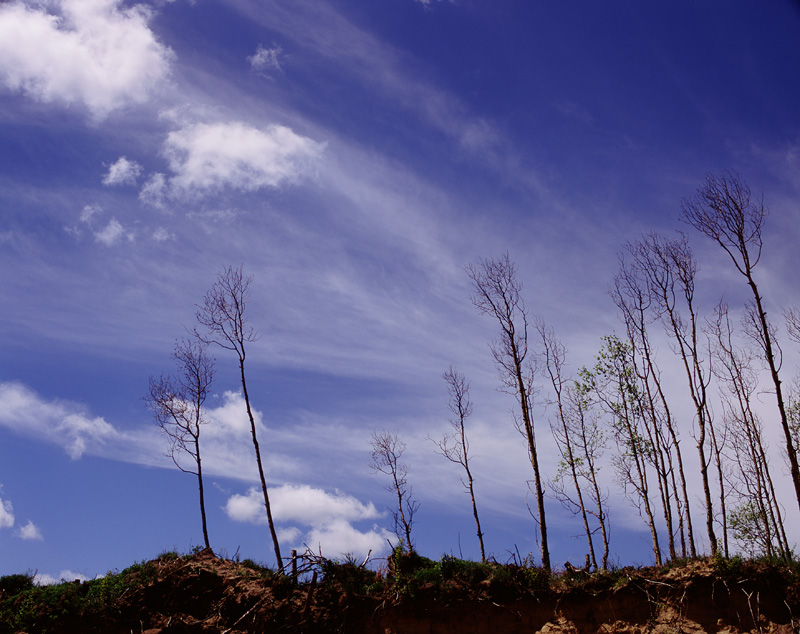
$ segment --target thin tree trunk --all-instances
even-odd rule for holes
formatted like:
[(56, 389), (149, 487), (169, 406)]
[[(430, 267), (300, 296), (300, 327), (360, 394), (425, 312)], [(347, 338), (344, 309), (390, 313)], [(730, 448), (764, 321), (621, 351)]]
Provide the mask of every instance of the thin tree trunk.
[(278, 568), (279, 571), (283, 569), (283, 561), (281, 555), (279, 542), (272, 514), (267, 485), (265, 478), (258, 439), (257, 438), (256, 426), (250, 403), (247, 387), (244, 368), (244, 355), (240, 355), (240, 370), (243, 393), (250, 425), (252, 438), (263, 496), (268, 523), (273, 545)]
[(210, 543), (208, 533), (204, 497), (204, 489), (202, 473), (202, 466), (200, 457), (199, 438), (195, 438), (195, 443), (197, 459), (197, 470), (199, 493), (199, 499), (203, 533), (205, 548), (210, 550)]

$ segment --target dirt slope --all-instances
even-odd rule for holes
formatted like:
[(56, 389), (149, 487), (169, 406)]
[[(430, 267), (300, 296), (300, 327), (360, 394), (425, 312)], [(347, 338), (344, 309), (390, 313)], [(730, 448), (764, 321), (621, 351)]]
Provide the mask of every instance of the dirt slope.
[[(696, 560), (668, 569), (627, 569), (605, 574), (571, 574), (528, 585), (518, 582), (525, 569), (497, 566), (498, 574), (474, 584), (454, 575), (434, 583), (425, 581), (426, 575), (385, 577), (350, 564), (320, 566), (318, 578), (297, 584), (253, 566), (216, 557), (210, 550), (188, 557), (164, 557), (140, 566), (124, 580), (104, 582), (69, 584), (68, 591), (84, 600), (70, 603), (63, 599), (35, 602), (37, 594), (24, 593), (4, 599), (6, 622), (0, 622), (0, 632), (92, 632), (163, 634), (183, 633), (308, 632), (349, 632), (361, 634), (451, 634), (492, 633), (711, 632), (797, 632), (793, 615), (800, 615), (800, 582), (793, 568), (750, 562), (720, 565), (720, 560)], [(16, 629), (24, 620), (13, 618), (14, 610), (30, 612), (23, 630)]]

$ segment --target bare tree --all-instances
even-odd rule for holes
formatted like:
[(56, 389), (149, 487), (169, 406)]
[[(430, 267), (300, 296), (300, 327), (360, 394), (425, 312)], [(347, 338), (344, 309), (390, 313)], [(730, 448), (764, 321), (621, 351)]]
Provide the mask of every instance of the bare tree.
[(612, 335), (603, 337), (604, 345), (597, 357), (597, 362), (592, 370), (583, 368), (579, 374), (583, 390), (591, 392), (611, 418), (612, 435), (617, 445), (617, 452), (612, 461), (618, 481), (622, 486), (627, 497), (637, 508), (650, 529), (655, 564), (662, 565), (662, 557), (653, 505), (651, 498), (648, 465), (653, 463), (653, 448), (645, 430), (643, 393), (640, 382), (633, 366), (631, 345)]
[[(601, 490), (599, 482), (600, 462), (606, 447), (606, 435), (603, 430), (589, 389), (578, 380), (566, 384), (563, 397), (564, 407), (564, 426), (560, 429), (556, 426), (551, 426), (562, 457), (556, 477), (551, 481), (554, 494), (566, 509), (575, 514), (583, 512), (594, 517), (596, 524), (588, 535), (591, 562), (596, 570), (598, 566), (594, 550), (594, 535), (599, 531), (603, 547), (600, 568), (607, 569), (609, 554), (609, 520), (607, 512), (607, 491)], [(568, 477), (574, 487), (575, 495), (566, 481)], [(566, 451), (568, 443), (572, 451)]]
[[(720, 455), (715, 435), (708, 396), (708, 386), (710, 381), (709, 360), (702, 347), (699, 338), (698, 319), (694, 301), (694, 282), (697, 266), (685, 236), (672, 240), (666, 240), (655, 234), (650, 234), (639, 242), (628, 246), (637, 267), (645, 277), (652, 296), (658, 303), (658, 311), (667, 332), (672, 338), (686, 374), (689, 391), (695, 410), (698, 427), (697, 448), (700, 461), (701, 475), (706, 507), (706, 526), (712, 553), (717, 553), (718, 542), (714, 526), (714, 513), (708, 469), (711, 459), (707, 453), (706, 444), (710, 445), (716, 456)], [(719, 459), (716, 463), (718, 469), (721, 501), (724, 521), (724, 489)], [(723, 535), (727, 546), (726, 535), (723, 523)], [(682, 308), (688, 316), (688, 321), (684, 318)]]
[(683, 220), (703, 234), (717, 242), (729, 256), (738, 272), (744, 276), (753, 295), (753, 311), (755, 328), (773, 383), (785, 442), (785, 446), (798, 506), (800, 508), (800, 468), (792, 435), (779, 372), (781, 365), (774, 330), (768, 319), (764, 303), (754, 276), (754, 270), (761, 258), (763, 244), (761, 230), (767, 211), (762, 197), (754, 199), (748, 186), (737, 173), (728, 171), (718, 176), (709, 175), (692, 199), (685, 199), (682, 206)]
[(469, 463), (469, 443), (466, 431), (466, 419), (472, 414), (472, 405), (469, 394), (470, 386), (464, 375), (451, 366), (442, 376), (448, 386), (449, 400), (448, 406), (454, 417), (450, 421), (453, 432), (443, 436), (441, 440), (434, 440), (440, 454), (452, 462), (459, 465), (464, 469), (466, 480), (462, 477), (461, 481), (470, 496), (480, 549), (482, 562), (486, 562), (484, 543), (474, 491), (474, 482)]
[(412, 528), (415, 515), (419, 507), (419, 503), (413, 500), (411, 487), (408, 483), (409, 467), (400, 460), (407, 448), (397, 432), (383, 430), (379, 432), (373, 432), (370, 444), (372, 449), (369, 467), (376, 473), (381, 473), (387, 475), (391, 478), (391, 483), (385, 487), (397, 496), (397, 510), (392, 512), (394, 523), (394, 531), (401, 545), (406, 547), (410, 551), (414, 551), (414, 544), (412, 540)]
[(516, 396), (522, 421), (517, 420), (518, 428), (526, 439), (530, 461), (534, 474), (534, 494), (536, 499), (542, 563), (543, 568), (549, 571), (551, 567), (546, 524), (543, 481), (537, 451), (532, 409), (534, 367), (528, 356), (528, 330), (527, 312), (521, 295), (522, 285), (517, 278), (515, 266), (507, 253), (498, 259), (480, 260), (478, 264), (467, 266), (467, 272), (473, 284), (474, 293), (470, 299), (480, 312), (496, 319), (500, 327), (501, 336), (491, 347), (503, 389)]
[(725, 391), (722, 395), (727, 430), (731, 437), (729, 460), (738, 467), (731, 470), (732, 487), (738, 495), (740, 503), (729, 515), (735, 538), (745, 550), (754, 545), (759, 554), (788, 556), (790, 551), (784, 525), (782, 510), (778, 502), (767, 455), (767, 447), (760, 418), (751, 405), (758, 388), (758, 376), (753, 364), (757, 357), (755, 351), (743, 346), (735, 347), (726, 303), (721, 302), (716, 309), (716, 319), (709, 326), (715, 337), (714, 353), (716, 360), (714, 371)]
[[(172, 357), (178, 369), (178, 375), (162, 375), (157, 379), (150, 376), (150, 386), (146, 400), (159, 426), (169, 438), (170, 446), (166, 454), (182, 472), (196, 475), (198, 482), (200, 509), (205, 547), (210, 549), (205, 508), (202, 463), (200, 448), (201, 426), (208, 422), (203, 413), (203, 406), (214, 378), (214, 361), (206, 355), (206, 346), (199, 341), (181, 340), (176, 343)], [(187, 466), (182, 458), (187, 455), (192, 465)]]
[(283, 568), (279, 542), (272, 513), (257, 434), (256, 424), (247, 387), (245, 367), (247, 344), (257, 341), (258, 336), (248, 323), (245, 312), (252, 277), (245, 277), (241, 264), (238, 268), (228, 267), (217, 275), (217, 280), (205, 295), (203, 304), (198, 306), (196, 318), (201, 328), (194, 328), (194, 335), (202, 342), (215, 345), (235, 353), (238, 359), (243, 396), (250, 425), (252, 438), (270, 533), (279, 570)]
[[(589, 518), (590, 513), (584, 500), (584, 494), (579, 473), (586, 457), (576, 453), (576, 434), (567, 411), (567, 401), (568, 381), (563, 373), (566, 360), (566, 348), (556, 336), (552, 328), (547, 327), (543, 321), (537, 319), (536, 328), (541, 338), (543, 367), (550, 381), (555, 398), (551, 404), (556, 408), (556, 423), (550, 422), (551, 429), (562, 458), (557, 475), (552, 481), (554, 493), (565, 508), (581, 516), (589, 550), (589, 560), (594, 569), (598, 568), (593, 539), (594, 528), (590, 527)], [(568, 473), (573, 487), (569, 493), (563, 482), (564, 474)], [(603, 558), (603, 566), (605, 569), (607, 556)]]
[[(654, 299), (646, 279), (637, 266), (621, 257), (619, 271), (614, 280), (614, 286), (610, 292), (611, 298), (619, 309), (634, 353), (634, 364), (638, 376), (643, 383), (649, 406), (651, 437), (659, 449), (659, 474), (665, 520), (669, 534), (670, 557), (675, 557), (675, 548), (672, 530), (672, 514), (670, 499), (674, 496), (682, 556), (687, 557), (687, 538), (690, 556), (696, 555), (692, 518), (682, 454), (677, 427), (666, 397), (650, 338), (649, 325), (660, 318), (659, 302)], [(680, 484), (676, 479), (676, 470)]]

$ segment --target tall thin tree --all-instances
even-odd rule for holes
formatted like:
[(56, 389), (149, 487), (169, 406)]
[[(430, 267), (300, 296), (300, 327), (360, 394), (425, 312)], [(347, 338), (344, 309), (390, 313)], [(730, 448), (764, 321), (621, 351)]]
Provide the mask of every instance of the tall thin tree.
[[(198, 482), (200, 510), (205, 548), (210, 548), (207, 525), (200, 444), (201, 426), (207, 423), (203, 408), (214, 378), (214, 361), (206, 355), (206, 346), (199, 341), (181, 340), (176, 343), (172, 356), (179, 372), (175, 375), (162, 375), (157, 379), (150, 376), (150, 385), (146, 401), (160, 427), (169, 438), (170, 446), (166, 454), (181, 471), (196, 475)], [(182, 456), (189, 456), (191, 467), (184, 462)]]
[[(694, 300), (696, 265), (685, 235), (669, 241), (654, 233), (651, 233), (635, 244), (628, 245), (628, 250), (634, 258), (637, 267), (645, 278), (653, 298), (659, 303), (659, 312), (667, 333), (672, 339), (685, 371), (689, 393), (694, 404), (698, 428), (697, 447), (700, 463), (701, 478), (706, 506), (706, 527), (712, 553), (717, 553), (718, 541), (714, 525), (714, 509), (708, 471), (711, 458), (707, 444), (713, 452), (717, 446), (707, 389), (710, 381), (709, 360), (704, 352), (699, 336), (698, 318)], [(724, 487), (720, 476), (720, 494), (724, 500)], [(717, 460), (718, 473), (722, 474), (721, 467)]]
[(735, 344), (726, 302), (720, 302), (715, 312), (715, 319), (708, 326), (714, 338), (714, 372), (719, 380), (727, 431), (732, 438), (728, 457), (738, 468), (733, 469), (730, 478), (740, 501), (739, 506), (730, 513), (735, 538), (742, 544), (752, 538), (763, 554), (789, 557), (790, 551), (784, 525), (783, 512), (778, 500), (771, 472), (761, 419), (752, 403), (758, 392), (758, 374), (753, 365), (758, 355), (748, 346)]
[[(567, 401), (568, 381), (564, 374), (564, 366), (566, 362), (566, 348), (556, 336), (555, 332), (541, 320), (536, 320), (536, 329), (539, 334), (542, 346), (542, 365), (553, 389), (553, 404), (556, 410), (556, 422), (549, 423), (562, 458), (557, 476), (553, 480), (553, 490), (563, 506), (581, 516), (586, 537), (590, 564), (597, 570), (598, 566), (593, 539), (594, 528), (590, 527), (589, 518), (590, 512), (587, 508), (579, 474), (584, 457), (576, 453), (574, 434), (567, 410)], [(568, 493), (563, 484), (563, 476), (565, 472), (569, 473), (574, 493)]]
[(533, 360), (528, 358), (528, 322), (527, 313), (521, 293), (522, 285), (517, 276), (515, 266), (507, 253), (497, 259), (481, 259), (477, 265), (469, 265), (466, 270), (473, 284), (472, 302), (480, 312), (494, 318), (500, 327), (500, 338), (493, 343), (491, 348), (503, 388), (516, 396), (521, 420), (517, 419), (518, 428), (526, 439), (529, 457), (534, 474), (534, 494), (536, 499), (542, 564), (543, 568), (549, 571), (551, 567), (548, 543), (543, 481), (537, 449), (532, 407), (534, 368)]
[(773, 326), (768, 320), (763, 298), (753, 273), (763, 253), (762, 227), (767, 211), (762, 197), (754, 197), (745, 181), (736, 172), (727, 171), (718, 176), (709, 175), (693, 197), (682, 202), (682, 219), (704, 235), (712, 239), (728, 254), (736, 269), (745, 279), (752, 293), (754, 322), (764, 357), (768, 366), (774, 389), (782, 430), (784, 434), (785, 448), (798, 505), (800, 509), (800, 467), (794, 443), (780, 376), (781, 363)]
[(472, 413), (472, 405), (469, 394), (470, 386), (464, 375), (451, 366), (443, 373), (442, 377), (446, 382), (449, 395), (448, 406), (454, 417), (450, 421), (453, 431), (434, 442), (438, 448), (438, 453), (464, 469), (466, 480), (462, 476), (461, 481), (470, 496), (482, 561), (486, 561), (484, 542), (474, 490), (474, 479), (470, 467), (469, 442), (466, 430), (466, 420)]
[[(654, 300), (650, 288), (635, 264), (620, 256), (620, 267), (610, 294), (620, 311), (621, 319), (625, 325), (629, 341), (635, 353), (634, 360), (638, 375), (644, 386), (650, 406), (654, 440), (661, 446), (664, 458), (660, 475), (666, 481), (662, 487), (672, 489), (675, 502), (682, 556), (687, 557), (687, 539), (690, 556), (694, 557), (696, 553), (688, 491), (677, 424), (669, 406), (650, 336), (650, 324), (659, 319), (661, 313), (658, 302)], [(671, 531), (671, 512), (667, 504), (665, 508), (665, 522)], [(674, 540), (670, 534), (670, 554), (674, 557)], [(663, 502), (668, 503), (670, 495), (666, 495)]]
[(371, 451), (369, 467), (376, 473), (381, 473), (390, 477), (392, 481), (385, 488), (394, 493), (397, 499), (397, 510), (392, 512), (394, 523), (394, 531), (399, 541), (399, 545), (412, 552), (415, 546), (412, 537), (412, 529), (415, 515), (419, 508), (419, 503), (413, 499), (413, 491), (408, 482), (409, 466), (401, 460), (407, 448), (397, 432), (384, 430), (380, 432), (373, 432), (370, 443)]
[(247, 385), (245, 365), (248, 344), (256, 341), (258, 337), (253, 328), (249, 325), (246, 315), (246, 306), (252, 277), (244, 277), (242, 265), (238, 267), (228, 267), (218, 274), (216, 281), (205, 295), (204, 302), (197, 307), (196, 319), (200, 327), (194, 329), (195, 336), (202, 342), (219, 346), (236, 354), (238, 361), (241, 386), (249, 422), (266, 513), (276, 559), (279, 571), (284, 568), (275, 523), (273, 518), (257, 433), (257, 429)]
[(603, 337), (603, 346), (597, 357), (597, 361), (593, 369), (584, 368), (579, 372), (582, 389), (591, 392), (611, 418), (611, 428), (618, 450), (612, 461), (618, 481), (622, 486), (628, 499), (636, 506), (650, 529), (655, 564), (662, 565), (662, 557), (653, 505), (651, 498), (648, 464), (652, 464), (652, 445), (644, 428), (645, 422), (643, 418), (645, 406), (640, 382), (632, 362), (632, 346), (614, 335)]

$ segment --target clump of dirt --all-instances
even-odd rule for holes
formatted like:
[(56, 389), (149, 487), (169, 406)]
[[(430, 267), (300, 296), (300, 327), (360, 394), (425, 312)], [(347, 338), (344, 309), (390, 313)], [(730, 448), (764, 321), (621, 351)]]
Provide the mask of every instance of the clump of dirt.
[[(251, 563), (221, 559), (208, 550), (189, 556), (168, 555), (132, 568), (111, 579), (69, 585), (56, 600), (33, 589), (6, 597), (0, 588), (0, 632), (126, 633), (163, 634), (278, 632), (337, 632), (365, 634), (446, 634), (542, 632), (548, 634), (707, 632), (738, 634), (746, 632), (788, 633), (797, 631), (793, 614), (800, 614), (800, 577), (794, 567), (769, 563), (701, 558), (662, 568), (631, 568), (591, 574), (573, 569), (555, 577), (530, 567), (464, 562), (448, 557), (437, 563), (421, 557), (397, 559), (381, 573), (350, 563), (331, 562), (320, 558), (299, 583)], [(25, 609), (28, 621), (11, 621)]]

